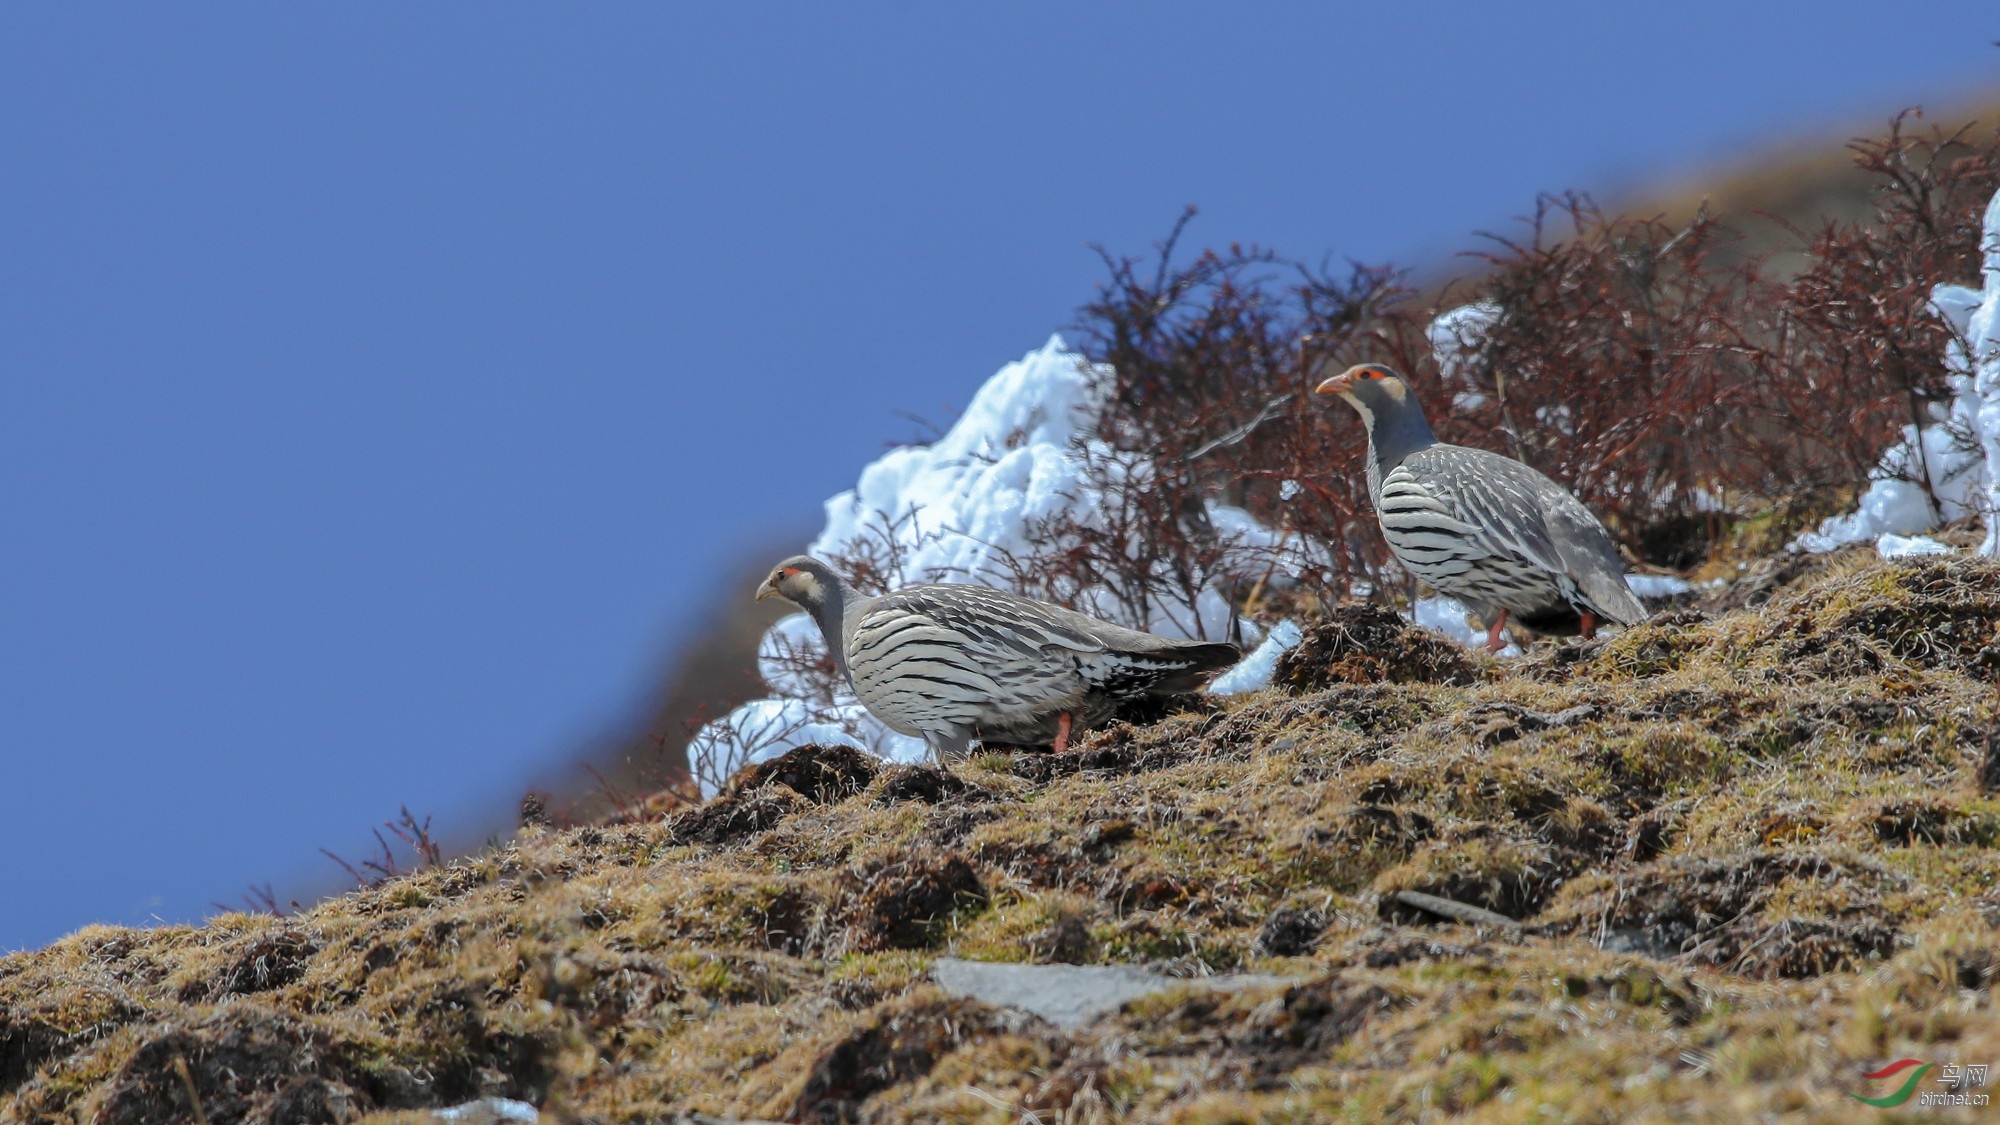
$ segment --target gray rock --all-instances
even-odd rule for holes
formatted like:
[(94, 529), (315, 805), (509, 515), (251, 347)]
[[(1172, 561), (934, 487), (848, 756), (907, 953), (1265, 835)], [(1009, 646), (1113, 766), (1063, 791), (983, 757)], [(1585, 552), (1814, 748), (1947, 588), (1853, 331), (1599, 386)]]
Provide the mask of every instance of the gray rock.
[(431, 1111), (431, 1120), (444, 1125), (513, 1125), (517, 1123), (534, 1123), (540, 1120), (537, 1108), (529, 1103), (503, 1098), (489, 1097), (448, 1108)]
[(932, 979), (947, 992), (997, 1006), (1024, 1010), (1062, 1028), (1075, 1028), (1136, 999), (1172, 990), (1189, 988), (1230, 992), (1248, 988), (1271, 987), (1291, 983), (1288, 978), (1264, 974), (1232, 974), (1198, 978), (1174, 978), (1133, 966), (1030, 965), (941, 958), (934, 963)]

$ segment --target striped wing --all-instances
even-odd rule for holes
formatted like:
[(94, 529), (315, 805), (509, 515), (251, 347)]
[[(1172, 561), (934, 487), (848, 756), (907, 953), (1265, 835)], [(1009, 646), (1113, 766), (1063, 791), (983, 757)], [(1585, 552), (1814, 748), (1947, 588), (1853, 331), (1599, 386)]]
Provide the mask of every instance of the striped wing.
[[(1441, 444), (1413, 453), (1384, 479), (1383, 505), (1395, 503), (1412, 511), (1403, 521), (1415, 527), (1421, 522), (1414, 497), (1420, 493), (1461, 539), (1463, 550), (1488, 568), (1487, 580), (1496, 586), (1495, 604), (1509, 605), (1504, 593), (1540, 584), (1551, 585), (1559, 596), (1622, 624), (1641, 620), (1645, 612), (1624, 582), (1622, 562), (1608, 533), (1581, 502), (1549, 478), (1521, 462), (1484, 450)], [(1423, 529), (1408, 536), (1415, 543), (1432, 546), (1440, 539), (1436, 529)], [(1413, 498), (1392, 501), (1392, 486), (1399, 476), (1404, 479), (1393, 491)], [(1390, 521), (1386, 507), (1382, 509), (1385, 535)]]
[[(1532, 485), (1535, 477), (1546, 483), (1545, 477), (1517, 461), (1482, 450), (1439, 444), (1410, 455), (1390, 476), (1407, 473), (1444, 507), (1485, 554), (1515, 557), (1556, 573), (1564, 571), (1562, 556), (1550, 538), (1543, 514), (1546, 498)], [(1390, 486), (1385, 482), (1385, 501)]]
[(1088, 686), (1079, 668), (1081, 658), (1104, 652), (1106, 644), (1047, 611), (1055, 608), (1000, 591), (974, 586), (918, 586), (860, 604), (847, 625), (847, 658), (857, 697), (886, 722), (909, 733), (931, 730), (986, 728), (1028, 722), (1039, 715), (1078, 706)]
[(1382, 480), (1376, 507), (1384, 537), (1400, 562), (1414, 575), (1441, 592), (1470, 602), (1514, 608), (1558, 602), (1562, 594), (1549, 568), (1506, 535), (1492, 533), (1476, 506), (1467, 504), (1448, 487), (1409, 463), (1414, 457), (1395, 467)]

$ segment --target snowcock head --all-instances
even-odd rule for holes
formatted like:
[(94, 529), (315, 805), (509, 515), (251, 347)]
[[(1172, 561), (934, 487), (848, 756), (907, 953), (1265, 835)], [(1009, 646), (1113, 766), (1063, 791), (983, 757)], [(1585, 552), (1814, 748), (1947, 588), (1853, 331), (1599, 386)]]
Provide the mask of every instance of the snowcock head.
[(1315, 394), (1338, 394), (1361, 414), (1364, 421), (1372, 428), (1378, 418), (1397, 413), (1406, 407), (1414, 407), (1415, 403), (1407, 383), (1394, 370), (1379, 364), (1360, 364), (1325, 379), (1316, 386)]
[(841, 585), (839, 577), (825, 564), (809, 556), (800, 555), (787, 559), (774, 568), (759, 589), (756, 601), (772, 596), (781, 597), (810, 612), (816, 613), (838, 595)]

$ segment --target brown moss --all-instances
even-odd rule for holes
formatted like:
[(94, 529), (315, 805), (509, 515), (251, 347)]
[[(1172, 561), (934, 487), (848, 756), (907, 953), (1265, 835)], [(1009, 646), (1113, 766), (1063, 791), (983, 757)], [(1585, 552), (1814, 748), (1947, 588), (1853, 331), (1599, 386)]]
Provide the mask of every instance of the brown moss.
[(762, 833), (776, 826), (789, 815), (812, 802), (787, 786), (756, 788), (728, 793), (695, 809), (668, 818), (669, 834), (677, 842), (728, 845)]
[(1418, 851), (1409, 862), (1389, 870), (1375, 881), (1379, 914), (1384, 920), (1421, 925), (1437, 924), (1440, 920), (1435, 914), (1401, 903), (1394, 896), (1397, 891), (1415, 891), (1482, 908), (1515, 919), (1530, 918), (1577, 867), (1577, 856), (1533, 841), (1512, 838), (1483, 824), (1454, 834), (1451, 839), (1434, 841)]
[[(1750, 850), (1724, 857), (1670, 859), (1649, 864), (1632, 873), (1601, 880), (1563, 904), (1547, 931), (1584, 934), (1605, 948), (1632, 950), (1759, 977), (1810, 977), (1837, 970), (1853, 970), (1888, 953), (1896, 936), (1896, 915), (1886, 909), (1887, 892), (1901, 881), (1867, 862), (1817, 852)], [(1834, 893), (1814, 896), (1836, 907), (1801, 917), (1786, 899), (1805, 890)]]
[(1305, 628), (1300, 642), (1279, 657), (1272, 683), (1297, 692), (1315, 691), (1336, 683), (1363, 684), (1387, 682), (1411, 682), (1468, 685), (1480, 679), (1479, 666), (1464, 647), (1411, 624), (1388, 610), (1370, 603), (1347, 603), (1334, 607), (1325, 618)]
[(974, 867), (959, 853), (924, 850), (896, 857), (856, 875), (857, 900), (852, 912), (862, 948), (923, 948), (943, 936), (957, 913), (985, 906), (989, 897)]
[(999, 1030), (1010, 1022), (986, 1007), (971, 1002), (924, 997), (908, 1003), (888, 1003), (864, 1025), (835, 1042), (814, 1061), (802, 1088), (786, 1116), (787, 1121), (837, 1123), (858, 1120), (863, 1102), (880, 1091), (925, 1076), (943, 1055), (973, 1037)]
[(880, 760), (850, 746), (807, 744), (792, 749), (775, 759), (746, 766), (729, 782), (727, 789), (738, 793), (774, 785), (783, 785), (814, 803), (838, 802), (868, 787), (881, 769)]
[[(989, 756), (949, 774), (805, 749), (742, 776), (724, 796), (654, 823), (532, 830), (489, 852), (348, 895), (286, 919), (224, 914), (199, 927), (91, 928), (43, 950), (0, 958), (0, 1120), (192, 1120), (181, 1057), (209, 1121), (322, 1121), (448, 1104), (490, 1094), (545, 1101), (584, 1121), (672, 1120), (677, 1114), (897, 1121), (1008, 1119), (1397, 1120), (1444, 1112), (1503, 1122), (1546, 1104), (1573, 1120), (1824, 1118), (1865, 1068), (1946, 1042), (1967, 1059), (2000, 1049), (1991, 980), (2000, 961), (2000, 811), (1985, 781), (1996, 712), (1965, 621), (1979, 622), (1986, 571), (1944, 562), (1928, 569), (1832, 563), (1777, 590), (1759, 607), (1660, 621), (1587, 645), (1549, 646), (1476, 683), (1382, 682), (1252, 694), (1090, 734), (1068, 755)], [(1145, 1000), (1079, 1029), (1059, 1029), (945, 997), (925, 980), (932, 957), (943, 955), (1036, 962), (1141, 962), (1173, 975), (1276, 971), (1298, 979), (1233, 995), (1187, 992)], [(1523, 925), (1474, 927), (1396, 901), (1408, 889), (1499, 912)], [(1876, 661), (1784, 656), (1795, 640), (1823, 655), (1864, 643)]]
[(918, 802), (933, 805), (983, 798), (989, 795), (953, 773), (924, 766), (892, 766), (882, 772), (875, 790), (875, 798), (878, 803)]
[(297, 929), (287, 928), (256, 936), (238, 952), (235, 959), (204, 994), (211, 995), (236, 994), (245, 995), (285, 986), (299, 980), (305, 973), (313, 957), (320, 950), (320, 943), (311, 933)]
[(1992, 683), (2000, 675), (2000, 563), (1972, 558), (1925, 558), (1853, 569), (1774, 601), (1759, 643), (1775, 647), (1775, 656), (1794, 669), (1820, 677), (1872, 674), (1902, 661), (1927, 669), (1949, 669)]

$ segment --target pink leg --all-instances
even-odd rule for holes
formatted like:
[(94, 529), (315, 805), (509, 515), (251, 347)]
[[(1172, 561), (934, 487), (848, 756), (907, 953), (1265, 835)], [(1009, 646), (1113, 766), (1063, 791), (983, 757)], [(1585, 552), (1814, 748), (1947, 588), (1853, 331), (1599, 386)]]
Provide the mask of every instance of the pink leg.
[(1594, 639), (1595, 633), (1595, 620), (1593, 614), (1584, 611), (1581, 615), (1581, 635), (1584, 640)]
[(1059, 754), (1066, 752), (1068, 747), (1068, 739), (1072, 724), (1072, 715), (1065, 711), (1057, 716), (1057, 731), (1052, 746), (1053, 752)]
[(1487, 640), (1488, 652), (1497, 654), (1506, 646), (1506, 641), (1503, 636), (1503, 631), (1509, 616), (1509, 610), (1502, 609), (1498, 617), (1488, 631)]

